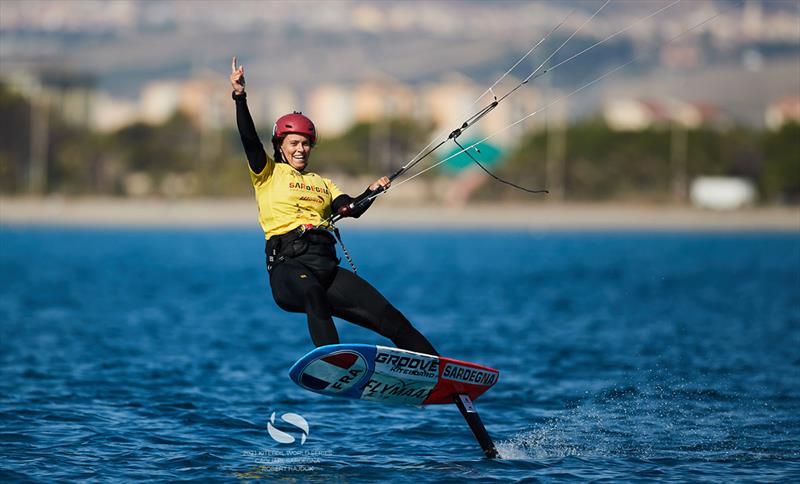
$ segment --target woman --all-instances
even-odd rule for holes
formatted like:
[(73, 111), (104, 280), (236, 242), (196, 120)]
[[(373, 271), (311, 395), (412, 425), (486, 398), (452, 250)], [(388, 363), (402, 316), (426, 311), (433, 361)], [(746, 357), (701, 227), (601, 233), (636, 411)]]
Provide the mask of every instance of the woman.
[(428, 340), (370, 284), (352, 272), (338, 266), (334, 237), (327, 229), (315, 228), (334, 212), (358, 218), (369, 206), (369, 202), (352, 211), (351, 204), (368, 197), (371, 192), (391, 184), (386, 176), (371, 184), (365, 192), (355, 199), (344, 194), (329, 180), (306, 170), (311, 152), (318, 138), (312, 120), (297, 112), (280, 117), (273, 128), (273, 159), (268, 157), (259, 138), (247, 106), (243, 66), (238, 67), (234, 56), (230, 79), (236, 108), (237, 124), (247, 158), (258, 205), (260, 223), (265, 233), (269, 276), (273, 296), (278, 306), (287, 311), (306, 313), (312, 341), (317, 346), (340, 343), (332, 315), (372, 330), (390, 339), (399, 348), (434, 355), (438, 354)]

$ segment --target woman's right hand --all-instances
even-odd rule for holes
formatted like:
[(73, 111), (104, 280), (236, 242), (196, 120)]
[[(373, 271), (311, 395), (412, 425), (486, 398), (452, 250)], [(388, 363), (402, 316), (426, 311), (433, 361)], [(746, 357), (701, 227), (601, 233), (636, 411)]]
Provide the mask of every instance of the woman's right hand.
[(237, 66), (237, 59), (235, 55), (232, 59), (232, 72), (230, 76), (230, 79), (234, 92), (238, 95), (242, 94), (245, 90), (244, 70), (243, 66)]

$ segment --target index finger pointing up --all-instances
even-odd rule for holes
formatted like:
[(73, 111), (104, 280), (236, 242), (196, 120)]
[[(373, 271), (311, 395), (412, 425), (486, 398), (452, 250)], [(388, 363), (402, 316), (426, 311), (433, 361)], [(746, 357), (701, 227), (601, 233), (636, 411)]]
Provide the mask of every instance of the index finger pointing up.
[(235, 73), (237, 70), (237, 57), (233, 55), (231, 67), (232, 69), (232, 73)]

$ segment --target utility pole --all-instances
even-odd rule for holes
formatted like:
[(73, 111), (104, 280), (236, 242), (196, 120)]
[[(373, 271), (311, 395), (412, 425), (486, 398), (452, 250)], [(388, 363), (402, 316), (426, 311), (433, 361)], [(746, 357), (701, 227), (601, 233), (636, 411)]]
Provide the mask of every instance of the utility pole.
[(673, 119), (670, 123), (670, 167), (672, 183), (672, 190), (674, 199), (680, 203), (684, 203), (687, 197), (688, 169), (688, 129), (679, 121)]
[[(566, 103), (560, 103), (553, 109), (545, 110), (546, 148), (546, 182), (549, 192), (548, 199), (554, 202), (562, 202), (565, 197), (565, 175), (566, 133)], [(552, 87), (552, 75), (547, 90), (548, 98), (554, 97), (555, 93)]]
[(49, 103), (40, 89), (30, 101), (30, 132), (28, 189), (31, 194), (44, 195), (47, 189), (47, 161), (49, 153)]

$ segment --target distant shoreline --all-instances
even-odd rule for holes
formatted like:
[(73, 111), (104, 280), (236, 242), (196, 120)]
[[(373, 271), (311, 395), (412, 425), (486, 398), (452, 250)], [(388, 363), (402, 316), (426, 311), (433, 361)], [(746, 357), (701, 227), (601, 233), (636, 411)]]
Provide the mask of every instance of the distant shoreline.
[[(343, 220), (340, 225), (350, 228), (424, 228), (578, 230), (674, 230), (717, 231), (732, 230), (800, 231), (800, 207), (761, 207), (729, 212), (710, 211), (684, 206), (607, 203), (474, 204), (461, 208), (453, 208), (435, 204), (402, 206), (378, 203), (359, 220)], [(55, 198), (0, 197), (0, 225), (115, 227), (199, 227), (258, 227), (255, 201), (251, 198), (209, 199)]]

